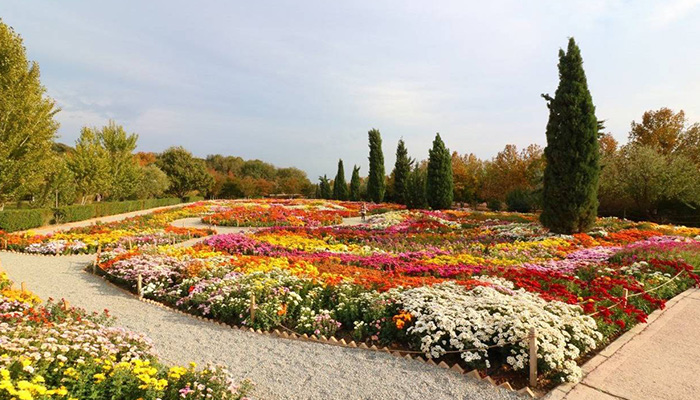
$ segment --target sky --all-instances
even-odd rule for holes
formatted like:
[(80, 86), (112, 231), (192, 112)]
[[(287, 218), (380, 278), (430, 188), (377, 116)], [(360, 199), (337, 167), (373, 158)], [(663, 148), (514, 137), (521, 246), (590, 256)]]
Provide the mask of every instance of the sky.
[(73, 145), (83, 126), (103, 126), (110, 118), (139, 135), (138, 151), (159, 151), (180, 144), (199, 157), (217, 153), (267, 161), (281, 167), (294, 166), (305, 170), (313, 181), (321, 174), (335, 175), (337, 160), (342, 158), (348, 171), (356, 163), (366, 176), (368, 165), (367, 131), (375, 127), (381, 131), (387, 172), (392, 169), (397, 141), (403, 137), (411, 156), (424, 160), (437, 131), (451, 150), (490, 159), (508, 143), (522, 148), (532, 143), (544, 145), (548, 110), (540, 94), (556, 91), (558, 52), (572, 35), (581, 48), (589, 86), (599, 119), (606, 120), (607, 129), (620, 141), (625, 143), (632, 119), (639, 121), (644, 111), (664, 107), (685, 111), (690, 122), (700, 122), (700, 0), (631, 1), (377, 1), (175, 1), (49, 1), (1, 0), (0, 18), (22, 35), (29, 59), (40, 64), (42, 82), (59, 106), (59, 141)]

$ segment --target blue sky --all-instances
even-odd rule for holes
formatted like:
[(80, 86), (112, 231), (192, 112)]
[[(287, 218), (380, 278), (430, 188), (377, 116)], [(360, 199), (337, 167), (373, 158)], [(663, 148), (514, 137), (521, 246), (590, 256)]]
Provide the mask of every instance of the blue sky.
[(374, 127), (382, 132), (387, 170), (391, 171), (397, 140), (403, 137), (412, 156), (424, 159), (436, 131), (451, 149), (489, 159), (509, 143), (522, 147), (530, 143), (543, 144), (547, 110), (540, 93), (553, 93), (557, 84), (557, 52), (572, 35), (580, 45), (597, 113), (618, 140), (625, 141), (631, 120), (639, 120), (645, 110), (666, 106), (685, 110), (691, 122), (700, 122), (700, 0), (639, 1), (456, 1), (452, 2), (368, 1), (337, 2), (321, 1), (46, 1), (2, 0), (0, 17), (23, 36), (30, 58), (40, 63), (43, 83), (60, 106), (60, 141), (73, 144), (82, 125), (103, 125), (110, 117), (139, 135), (139, 150), (160, 151), (172, 145), (182, 145), (198, 156), (217, 153), (262, 159), (280, 166), (297, 166), (307, 171), (312, 179), (323, 173), (334, 175), (338, 157), (343, 159), (348, 170), (355, 163), (367, 174), (367, 131)]

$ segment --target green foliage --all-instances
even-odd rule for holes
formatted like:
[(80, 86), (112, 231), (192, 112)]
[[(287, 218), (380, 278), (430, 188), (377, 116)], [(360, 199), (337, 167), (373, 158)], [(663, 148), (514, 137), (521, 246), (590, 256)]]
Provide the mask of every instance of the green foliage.
[(553, 232), (567, 234), (586, 231), (592, 226), (597, 216), (598, 201), (597, 197), (599, 173), (598, 122), (590, 93), (588, 89), (580, 50), (572, 37), (569, 41), (567, 52), (560, 50), (559, 57), (559, 85), (553, 99), (546, 95), (550, 112), (546, 131), (547, 145), (545, 150), (546, 166), (543, 181), (543, 211), (540, 217), (541, 222)]
[(361, 198), (361, 181), (359, 173), (360, 167), (354, 165), (350, 184), (350, 188), (349, 199), (352, 201), (359, 201)]
[(92, 128), (84, 127), (79, 138), (76, 142), (76, 146), (74, 152), (68, 159), (68, 166), (74, 176), (77, 191), (81, 198), (81, 204), (85, 204), (90, 198), (98, 194), (107, 192), (111, 185), (112, 181), (107, 150), (101, 145), (98, 130)]
[(653, 217), (662, 202), (672, 201), (688, 204), (700, 204), (700, 172), (691, 159), (681, 155), (664, 154), (654, 147), (636, 145), (632, 144), (624, 147), (613, 156), (606, 158), (606, 165), (602, 172), (601, 179), (600, 197), (604, 207), (608, 210), (622, 207), (632, 214), (649, 218)]
[(530, 212), (534, 209), (535, 205), (533, 194), (526, 190), (521, 188), (517, 188), (509, 192), (506, 196), (506, 203), (508, 211), (525, 213)]
[(487, 202), (487, 208), (492, 211), (501, 211), (503, 207), (501, 200), (497, 199), (492, 199)]
[(170, 182), (167, 175), (159, 168), (155, 165), (147, 165), (149, 166), (139, 168), (139, 171), (137, 183), (134, 188), (134, 196), (141, 199), (155, 198), (160, 197), (166, 192), (170, 185)]
[(428, 203), (426, 195), (426, 170), (417, 165), (413, 169), (409, 174), (407, 178), (406, 187), (404, 197), (406, 201), (406, 206), (411, 209), (424, 209), (428, 207)]
[(331, 185), (329, 180), (325, 174), (323, 177), (319, 177), (319, 181), (317, 197), (323, 199), (331, 199), (333, 196)]
[(170, 181), (170, 185), (169, 192), (179, 197), (183, 198), (190, 192), (197, 191), (201, 194), (205, 194), (214, 186), (214, 179), (207, 171), (205, 162), (192, 156), (190, 152), (181, 147), (171, 147), (159, 155), (156, 164), (162, 171), (166, 173)]
[(340, 200), (348, 200), (348, 186), (345, 179), (344, 168), (342, 158), (338, 163), (338, 168), (336, 176), (334, 180), (333, 189), (333, 199)]
[(432, 149), (429, 152), (429, 157), (427, 170), (426, 189), (426, 194), (428, 203), (432, 209), (446, 209), (451, 208), (453, 202), (454, 188), (452, 170), (452, 159), (450, 151), (445, 146), (439, 134), (437, 134), (434, 140)]
[(49, 224), (53, 217), (53, 212), (49, 209), (24, 209), (22, 210), (10, 210), (0, 211), (0, 230), (2, 231), (11, 232), (32, 229)]
[(94, 204), (87, 204), (85, 205), (72, 205), (61, 207), (54, 209), (54, 216), (56, 223), (66, 223), (90, 219), (96, 217), (96, 210)]
[(379, 130), (373, 129), (368, 132), (369, 140), (369, 146), (370, 150), (369, 155), (369, 172), (367, 184), (367, 195), (370, 200), (376, 203), (380, 203), (384, 199), (385, 189), (385, 170), (381, 136)]
[(405, 197), (408, 175), (410, 174), (412, 165), (414, 161), (408, 155), (407, 149), (403, 140), (401, 139), (398, 143), (396, 153), (396, 160), (393, 173), (394, 178), (393, 185), (394, 199), (396, 203), (402, 204), (406, 203)]
[(43, 180), (36, 192), (36, 203), (42, 207), (56, 207), (73, 204), (76, 198), (76, 189), (74, 176), (67, 163), (65, 156), (54, 153), (48, 156), (51, 158), (51, 165), (47, 170)]
[(110, 198), (119, 200), (132, 197), (134, 194), (139, 183), (139, 167), (133, 156), (138, 138), (137, 134), (127, 134), (123, 127), (110, 120), (107, 126), (102, 127), (98, 132), (95, 128), (96, 135), (99, 139), (101, 146), (106, 150), (108, 163), (109, 183), (105, 196)]
[(2, 122), (0, 126), (0, 211), (5, 203), (33, 191), (50, 165), (50, 159), (46, 156), (50, 151), (58, 126), (53, 116), (58, 112), (54, 101), (46, 96), (46, 89), (41, 85), (39, 67), (35, 62), (29, 63), (21, 37), (0, 20), (0, 114)]

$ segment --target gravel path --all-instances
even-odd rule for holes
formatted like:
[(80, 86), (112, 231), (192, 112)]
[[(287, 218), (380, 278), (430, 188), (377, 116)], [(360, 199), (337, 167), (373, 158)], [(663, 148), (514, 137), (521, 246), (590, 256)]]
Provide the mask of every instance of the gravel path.
[(264, 400), (291, 399), (468, 399), (493, 400), (523, 399), (517, 395), (420, 362), (406, 360), (382, 353), (288, 340), (223, 327), (141, 302), (100, 278), (83, 271), (84, 266), (92, 260), (93, 256), (74, 256), (52, 257), (0, 252), (2, 267), (15, 282), (27, 282), (28, 288), (43, 298), (65, 298), (73, 305), (96, 311), (107, 309), (116, 317), (118, 325), (146, 334), (153, 339), (156, 349), (166, 361), (181, 363), (192, 361), (202, 364), (211, 363), (226, 365), (237, 378), (250, 378), (256, 383), (257, 397)]
[(57, 231), (64, 230), (72, 228), (92, 225), (99, 222), (104, 223), (119, 221), (128, 218), (151, 213), (155, 211), (185, 206), (194, 203), (182, 203), (176, 205), (153, 208), (126, 213), (96, 218), (58, 225), (51, 225), (27, 230), (36, 234), (40, 234), (44, 235), (53, 233)]
[[(256, 397), (262, 400), (305, 399), (313, 400), (340, 399), (436, 399), (513, 400), (522, 398), (515, 394), (421, 362), (402, 359), (383, 353), (289, 340), (232, 329), (196, 319), (142, 302), (100, 278), (85, 272), (84, 268), (95, 257), (85, 255), (50, 257), (14, 253), (0, 252), (1, 266), (15, 282), (26, 282), (29, 289), (42, 298), (66, 299), (73, 305), (92, 311), (107, 309), (117, 318), (117, 325), (146, 334), (152, 339), (158, 352), (165, 361), (182, 364), (192, 361), (202, 364), (212, 363), (226, 365), (237, 379), (249, 378), (256, 383)], [(209, 227), (198, 218), (187, 218), (174, 221), (171, 225), (201, 228)], [(247, 227), (214, 227), (219, 234), (247, 232), (256, 229)], [(102, 218), (103, 222), (114, 221), (152, 211), (146, 210)], [(42, 233), (74, 226), (88, 225), (96, 221), (90, 220), (77, 223), (44, 228)], [(361, 225), (360, 217), (345, 219), (342, 225)], [(181, 242), (179, 246), (189, 246), (203, 239)]]

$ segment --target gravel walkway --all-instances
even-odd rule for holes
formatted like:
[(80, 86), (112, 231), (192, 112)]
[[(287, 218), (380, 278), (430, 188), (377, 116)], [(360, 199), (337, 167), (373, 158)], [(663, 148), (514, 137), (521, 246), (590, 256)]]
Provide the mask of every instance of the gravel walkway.
[(73, 305), (96, 311), (107, 309), (116, 317), (118, 325), (146, 334), (153, 339), (157, 350), (166, 361), (181, 363), (192, 361), (202, 364), (211, 363), (226, 365), (237, 378), (251, 378), (256, 384), (257, 397), (264, 400), (291, 399), (451, 399), (498, 400), (523, 399), (517, 395), (420, 362), (402, 359), (386, 354), (289, 340), (226, 328), (141, 302), (100, 278), (83, 271), (84, 266), (92, 260), (93, 256), (74, 256), (52, 257), (0, 252), (2, 267), (15, 282), (27, 282), (28, 288), (43, 298), (65, 298)]
[[(85, 272), (84, 268), (95, 258), (87, 255), (52, 257), (0, 252), (1, 266), (15, 282), (26, 282), (29, 289), (42, 298), (66, 299), (73, 305), (92, 311), (107, 309), (116, 317), (118, 325), (148, 335), (153, 341), (158, 352), (167, 362), (184, 364), (190, 361), (225, 365), (237, 379), (249, 378), (256, 383), (256, 397), (262, 400), (305, 399), (313, 400), (340, 399), (435, 399), (514, 400), (523, 398), (518, 395), (421, 362), (402, 359), (383, 353), (289, 340), (227, 328), (193, 318), (142, 302), (100, 278)], [(198, 228), (209, 227), (198, 218), (187, 218), (174, 221), (171, 225)], [(219, 234), (247, 232), (256, 229), (243, 227), (214, 227)], [(101, 220), (114, 221), (152, 211), (147, 211), (111, 216)], [(346, 218), (342, 225), (359, 225), (363, 222), (358, 218)], [(44, 232), (68, 228), (68, 225), (46, 227)], [(69, 226), (88, 225), (96, 221), (90, 219)], [(180, 243), (179, 246), (190, 246), (202, 238)]]

